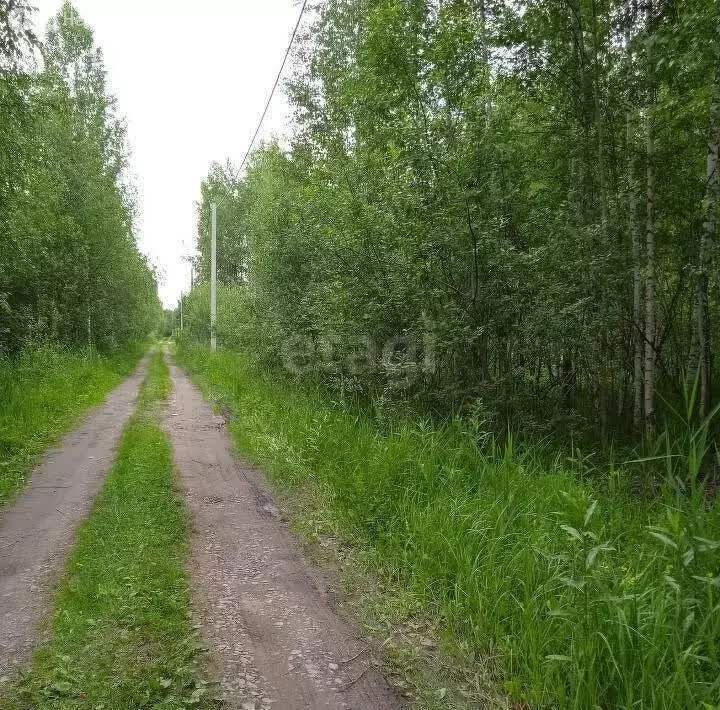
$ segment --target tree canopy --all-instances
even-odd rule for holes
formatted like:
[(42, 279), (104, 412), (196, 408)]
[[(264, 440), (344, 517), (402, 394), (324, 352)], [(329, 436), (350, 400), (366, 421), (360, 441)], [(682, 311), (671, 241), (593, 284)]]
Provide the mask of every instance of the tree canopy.
[[(128, 151), (124, 125), (106, 85), (106, 74), (101, 50), (94, 44), (92, 32), (68, 1), (49, 24), (45, 41), (40, 46), (32, 31), (28, 5), (16, 0), (0, 0), (0, 123), (0, 351), (11, 352), (29, 344), (50, 340), (71, 345), (89, 345), (108, 351), (144, 337), (154, 326), (159, 316), (156, 275), (136, 246), (134, 223), (134, 192), (126, 173)], [(41, 69), (35, 69), (34, 53), (38, 46), (42, 53)]]
[(214, 168), (203, 185), (197, 267), (201, 282), (209, 276), (209, 202), (223, 196), (218, 226), (219, 279), (244, 291), (244, 335), (247, 345), (275, 363), (285, 361), (288, 348), (302, 349), (303, 371), (331, 386), (384, 399), (399, 397), (440, 413), (462, 412), (506, 426), (509, 420), (545, 431), (548, 426), (587, 430), (600, 435), (654, 428), (670, 402), (695, 389), (695, 412), (703, 416), (712, 408), (713, 353), (717, 346), (718, 281), (715, 270), (720, 59), (718, 8), (713, 1), (535, 0), (328, 0), (316, 10), (309, 32), (296, 51), (296, 73), (288, 83), (295, 119), (288, 146), (269, 144), (256, 151), (245, 174), (236, 180), (231, 170)]

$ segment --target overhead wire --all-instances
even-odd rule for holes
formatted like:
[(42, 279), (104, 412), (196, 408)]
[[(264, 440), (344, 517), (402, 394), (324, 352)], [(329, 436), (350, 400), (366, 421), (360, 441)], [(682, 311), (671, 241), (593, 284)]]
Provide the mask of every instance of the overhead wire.
[(260, 132), (286, 64), (294, 43), (306, 9), (309, 0), (303, 0), (301, 8), (279, 70), (276, 76), (261, 116), (249, 145), (240, 164), (233, 177), (233, 182), (240, 175), (249, 157)]

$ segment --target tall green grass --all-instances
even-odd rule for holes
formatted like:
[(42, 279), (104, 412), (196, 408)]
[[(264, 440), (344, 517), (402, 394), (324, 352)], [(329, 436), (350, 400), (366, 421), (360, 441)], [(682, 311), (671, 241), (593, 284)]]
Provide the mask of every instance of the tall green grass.
[(77, 421), (78, 416), (88, 408), (102, 401), (108, 392), (128, 374), (141, 355), (142, 349), (136, 348), (111, 357), (104, 357), (92, 352), (73, 352), (55, 347), (47, 346), (38, 349), (28, 350), (13, 358), (0, 359), (0, 506), (23, 486), (35, 460), (44, 451)]
[(539, 706), (570, 708), (717, 708), (720, 690), (720, 503), (669, 495), (648, 501), (632, 496), (628, 476), (618, 468), (603, 480), (588, 480), (560, 460), (552, 466), (531, 447), (515, 451), (512, 438), (501, 448), (460, 422), (437, 428), (417, 422), (398, 425), (394, 431), (381, 431), (367, 418), (258, 372), (241, 353), (210, 352), (184, 344), (178, 357), (210, 395), (225, 401), (239, 417), (231, 426), (241, 450), (263, 465), (280, 485), (294, 487), (313, 481), (328, 491), (327, 504), (340, 514), (349, 534), (375, 550), (377, 558), (444, 618), (453, 637), (478, 653), (500, 656), (503, 686), (511, 695)]

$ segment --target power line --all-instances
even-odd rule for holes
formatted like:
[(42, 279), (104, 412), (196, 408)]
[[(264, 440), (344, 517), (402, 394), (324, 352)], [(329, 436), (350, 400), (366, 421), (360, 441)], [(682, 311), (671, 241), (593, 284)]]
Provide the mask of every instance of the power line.
[[(306, 8), (309, 0), (303, 0), (299, 15), (287, 48), (284, 55), (283, 60), (274, 82), (258, 124), (251, 141), (240, 165), (235, 174), (233, 180), (237, 179), (245, 165), (260, 131), (290, 53)], [(216, 237), (217, 207), (224, 201), (224, 197), (219, 202), (211, 204), (211, 288), (210, 319), (211, 349), (216, 350), (216, 315), (217, 307), (216, 303), (217, 293), (216, 258)]]
[(282, 74), (294, 42), (308, 2), (308, 0), (304, 0), (301, 9), (281, 65), (276, 77), (259, 122), (248, 148), (236, 173), (236, 177), (240, 174), (252, 150), (254, 144), (258, 136)]

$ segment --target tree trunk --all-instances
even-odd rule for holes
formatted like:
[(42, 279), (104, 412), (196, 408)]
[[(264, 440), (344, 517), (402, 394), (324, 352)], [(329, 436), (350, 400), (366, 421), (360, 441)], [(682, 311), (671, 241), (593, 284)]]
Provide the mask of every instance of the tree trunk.
[(628, 151), (627, 168), (628, 174), (629, 222), (628, 226), (631, 238), (633, 269), (633, 325), (632, 329), (633, 349), (633, 426), (637, 429), (640, 425), (642, 417), (643, 397), (642, 363), (643, 357), (643, 338), (644, 330), (642, 320), (642, 275), (640, 234), (637, 210), (637, 182), (635, 178), (634, 133), (634, 125), (631, 111), (627, 113), (627, 131)]
[(654, 137), (653, 130), (653, 104), (654, 98), (652, 55), (652, 38), (650, 34), (652, 11), (652, 3), (648, 3), (647, 38), (648, 82), (648, 101), (646, 119), (647, 184), (646, 189), (646, 279), (645, 312), (644, 404), (645, 426), (649, 431), (653, 428), (655, 416), (654, 403), (655, 368), (655, 303), (654, 299), (655, 271), (654, 237), (655, 181)]
[(632, 418), (633, 428), (637, 430), (641, 425), (643, 406), (643, 391), (642, 370), (643, 350), (642, 297), (642, 275), (640, 234), (638, 216), (638, 185), (636, 177), (635, 143), (635, 127), (633, 111), (633, 93), (632, 89), (633, 71), (632, 53), (630, 45), (632, 16), (630, 2), (628, 2), (625, 36), (628, 68), (628, 107), (626, 116), (627, 183), (628, 195), (628, 228), (632, 250), (633, 278), (633, 316), (632, 331), (633, 353), (633, 403)]
[(606, 180), (604, 127), (601, 107), (600, 86), (600, 73), (599, 69), (600, 59), (600, 46), (596, 4), (593, 0), (592, 5), (593, 60), (592, 90), (593, 104), (593, 117), (595, 125), (597, 158), (597, 166), (600, 206), (601, 226), (603, 239), (606, 246), (608, 233), (608, 193)]
[[(716, 41), (715, 60), (715, 74), (711, 99), (707, 148), (705, 197), (703, 203), (703, 221), (698, 252), (697, 267), (695, 276), (694, 331), (691, 353), (691, 375), (694, 382), (699, 376), (699, 416), (703, 419), (709, 410), (711, 387), (711, 348), (709, 330), (708, 276), (711, 263), (711, 246), (715, 236), (717, 217), (716, 211), (720, 198), (720, 181), (718, 177), (718, 153), (720, 142), (720, 38)], [(720, 17), (717, 24), (720, 32)]]

